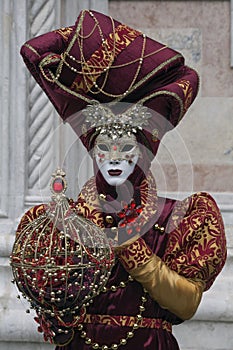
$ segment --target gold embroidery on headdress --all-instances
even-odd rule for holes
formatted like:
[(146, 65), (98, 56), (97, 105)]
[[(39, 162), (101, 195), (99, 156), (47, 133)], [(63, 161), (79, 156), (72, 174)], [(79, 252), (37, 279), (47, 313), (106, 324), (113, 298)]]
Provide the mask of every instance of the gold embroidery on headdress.
[(57, 33), (62, 36), (65, 41), (68, 41), (68, 39), (73, 30), (71, 27), (65, 27), (61, 28), (57, 30), (53, 31), (56, 33)]
[(109, 36), (102, 43), (98, 50), (94, 52), (88, 61), (83, 62), (82, 73), (85, 74), (85, 85), (83, 80), (83, 76), (78, 75), (73, 83), (71, 87), (74, 91), (80, 91), (81, 88), (83, 92), (88, 92), (94, 86), (97, 79), (102, 73), (111, 67), (113, 62), (120, 53), (134, 40), (142, 33), (130, 28), (125, 25), (120, 25), (115, 29), (114, 33), (109, 34)]
[(180, 79), (182, 80), (177, 81), (177, 83), (182, 90), (183, 90), (184, 98), (184, 113), (185, 113), (191, 104), (192, 101), (193, 91), (192, 87), (189, 81), (184, 79)]

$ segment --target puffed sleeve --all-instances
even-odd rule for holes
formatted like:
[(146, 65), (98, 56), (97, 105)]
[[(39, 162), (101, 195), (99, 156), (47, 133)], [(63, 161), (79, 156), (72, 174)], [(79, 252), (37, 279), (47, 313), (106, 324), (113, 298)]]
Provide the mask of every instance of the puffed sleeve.
[[(118, 251), (119, 258), (126, 269), (137, 281), (141, 283), (151, 296), (155, 300), (163, 307), (174, 313), (183, 320), (191, 318), (196, 311), (201, 299), (203, 291), (207, 290), (212, 284), (224, 265), (226, 258), (226, 244), (223, 221), (219, 210), (214, 200), (209, 194), (203, 193), (197, 193), (186, 200), (185, 203), (180, 202), (174, 209), (168, 225), (166, 229), (169, 233), (168, 241), (165, 253), (162, 259), (155, 255), (142, 238), (140, 238), (126, 247), (124, 247)], [(187, 210), (185, 216), (181, 206), (185, 206)]]

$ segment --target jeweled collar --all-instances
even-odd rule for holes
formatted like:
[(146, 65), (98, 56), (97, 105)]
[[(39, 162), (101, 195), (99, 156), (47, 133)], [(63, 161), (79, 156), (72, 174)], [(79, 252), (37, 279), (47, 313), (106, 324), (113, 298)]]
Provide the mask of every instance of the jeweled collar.
[[(114, 216), (119, 211), (121, 203), (113, 203), (113, 201), (108, 201), (106, 193), (98, 193), (96, 185), (95, 177), (91, 177), (84, 186), (79, 196), (78, 201), (78, 208), (81, 214), (99, 226), (103, 228), (111, 228), (118, 229)], [(157, 212), (157, 197), (156, 184), (153, 176), (150, 171), (145, 179), (140, 183), (139, 189), (140, 203), (142, 207), (142, 211), (140, 213), (140, 223), (142, 230), (142, 234), (146, 232), (152, 226), (155, 221), (155, 217)], [(115, 212), (110, 208), (107, 213), (105, 209), (108, 204), (112, 208), (118, 208)]]

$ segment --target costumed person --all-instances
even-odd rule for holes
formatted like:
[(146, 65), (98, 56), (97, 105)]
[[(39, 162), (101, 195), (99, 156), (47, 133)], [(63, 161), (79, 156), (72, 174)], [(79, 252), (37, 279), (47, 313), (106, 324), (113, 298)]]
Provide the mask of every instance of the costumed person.
[[(185, 65), (183, 55), (110, 17), (94, 11), (83, 10), (74, 26), (57, 30), (32, 39), (23, 45), (21, 53), (30, 72), (47, 95), (64, 121), (68, 121), (92, 156), (95, 176), (85, 184), (75, 204), (78, 213), (105, 230), (108, 237), (118, 244), (114, 247), (116, 258), (107, 285), (88, 307), (76, 327), (66, 325), (66, 332), (59, 332), (51, 316), (48, 323), (39, 315), (40, 330), (56, 344), (56, 350), (125, 349), (178, 350), (179, 346), (172, 332), (172, 326), (191, 318), (196, 312), (204, 291), (208, 290), (223, 267), (226, 259), (226, 246), (223, 222), (220, 212), (213, 198), (204, 192), (194, 194), (182, 201), (157, 197), (155, 180), (150, 170), (151, 163), (157, 152), (160, 141), (164, 134), (178, 124), (195, 98), (198, 90), (199, 80), (197, 73)], [(32, 209), (25, 214), (18, 229), (18, 235), (23, 225), (37, 218), (39, 210)]]

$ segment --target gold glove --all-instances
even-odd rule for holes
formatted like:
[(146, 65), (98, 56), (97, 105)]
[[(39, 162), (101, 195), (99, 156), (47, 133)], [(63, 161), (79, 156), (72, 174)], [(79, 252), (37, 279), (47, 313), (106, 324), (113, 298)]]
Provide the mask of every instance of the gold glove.
[(143, 287), (147, 290), (151, 297), (158, 302), (161, 307), (169, 310), (183, 320), (191, 318), (195, 313), (200, 302), (205, 285), (201, 280), (187, 279), (171, 269), (157, 256), (153, 253), (142, 238), (140, 238), (126, 248), (118, 251), (118, 255), (121, 262), (125, 268), (135, 280), (141, 283)]

